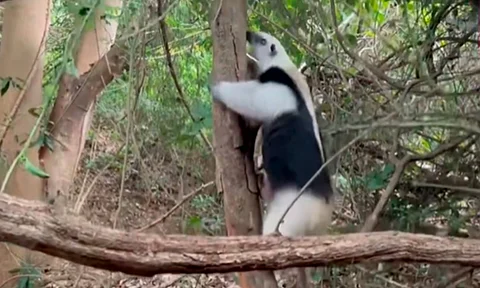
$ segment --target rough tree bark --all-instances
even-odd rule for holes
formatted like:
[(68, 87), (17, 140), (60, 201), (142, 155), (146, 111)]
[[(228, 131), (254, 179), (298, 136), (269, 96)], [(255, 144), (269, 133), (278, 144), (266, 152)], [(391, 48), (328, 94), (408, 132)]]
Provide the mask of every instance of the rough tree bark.
[(71, 215), (60, 215), (48, 206), (38, 201), (29, 201), (7, 195), (0, 195), (0, 241), (6, 241), (84, 265), (141, 276), (151, 276), (161, 273), (226, 273), (236, 271), (247, 271), (269, 269), (284, 269), (298, 266), (347, 265), (361, 262), (400, 261), (425, 262), (443, 264), (459, 264), (480, 268), (480, 240), (475, 240), (396, 232), (359, 233), (331, 236), (294, 238), (270, 236), (240, 236), (220, 237), (173, 235), (168, 236), (115, 230), (110, 228), (92, 225), (80, 217)]
[[(82, 83), (70, 75), (63, 75), (58, 92), (56, 103), (49, 118), (54, 124), (50, 132), (55, 141), (56, 145), (53, 152), (49, 151), (47, 147), (42, 147), (40, 154), (41, 163), (45, 170), (50, 174), (50, 178), (44, 183), (49, 201), (54, 201), (57, 207), (64, 208), (69, 191), (81, 156), (93, 116), (96, 99), (103, 91), (104, 85), (96, 83), (89, 83), (89, 75), (85, 75), (106, 53), (114, 42), (118, 25), (117, 20), (104, 17), (105, 13), (103, 7), (98, 7), (94, 13), (95, 21), (95, 27), (84, 31), (76, 51), (75, 64), (80, 75), (84, 75)], [(122, 0), (105, 0), (105, 6), (121, 9), (122, 5)], [(123, 59), (112, 63), (113, 69), (112, 73), (122, 74)], [(110, 54), (114, 58), (119, 58), (120, 50), (116, 49)], [(94, 85), (96, 89), (92, 91), (88, 87), (84, 89), (84, 85)], [(108, 75), (109, 81), (113, 80), (113, 75)], [(96, 94), (85, 95), (86, 91)], [(95, 67), (91, 72), (97, 71)]]
[[(89, 72), (76, 79), (71, 76), (63, 76), (63, 80), (62, 90), (59, 90), (62, 95), (71, 100), (71, 103), (64, 103), (62, 114), (57, 115), (59, 120), (54, 127), (53, 131), (60, 139), (66, 139), (70, 142), (76, 141), (75, 149), (83, 148), (84, 137), (73, 132), (87, 132), (82, 130), (74, 130), (73, 128), (79, 129), (82, 123), (78, 123), (74, 120), (81, 120), (86, 121), (87, 112), (89, 107), (95, 102), (95, 99), (113, 79), (122, 74), (127, 65), (125, 51), (121, 48), (117, 46), (113, 46), (107, 54), (99, 61), (95, 64)], [(58, 180), (60, 184), (55, 182), (58, 186), (53, 187), (67, 187), (72, 183), (63, 178), (64, 174), (58, 173), (57, 169), (62, 168), (68, 171), (61, 171), (73, 173), (77, 163), (71, 161), (78, 158), (74, 158), (69, 161), (60, 161), (56, 164), (65, 166), (54, 167), (53, 162), (46, 162), (55, 173), (52, 173), (54, 179)], [(53, 153), (49, 151), (41, 150), (43, 158), (52, 161), (62, 155), (72, 153), (70, 146), (62, 145), (57, 145)], [(72, 150), (80, 153), (82, 150)], [(73, 138), (76, 134), (79, 138)], [(73, 177), (73, 175), (69, 174), (67, 175)]]
[[(46, 37), (48, 33), (50, 10), (51, 4), (49, 0), (16, 0), (4, 3), (2, 39), (0, 47), (0, 77), (4, 79), (10, 77), (14, 83), (21, 85), (21, 89), (11, 84), (5, 95), (0, 97), (0, 184), (4, 181), (6, 172), (23, 147), (23, 143), (28, 137), (37, 119), (28, 112), (29, 109), (41, 107), (42, 97), (43, 57)], [(10, 194), (27, 199), (42, 200), (41, 179), (27, 172), (21, 165), (17, 165), (10, 176), (5, 191)], [(46, 263), (47, 257), (38, 253), (32, 253), (22, 248), (4, 243), (0, 243), (0, 283), (12, 276), (8, 271), (18, 266), (19, 262), (23, 261), (35, 264)], [(37, 148), (29, 148), (26, 154), (30, 162), (38, 167), (38, 153)], [(15, 281), (10, 281), (9, 285), (15, 285)]]
[[(214, 137), (214, 149), (216, 162), (217, 190), (223, 191), (226, 223), (228, 235), (258, 235), (261, 231), (261, 212), (258, 197), (257, 183), (253, 167), (253, 148), (250, 143), (246, 143), (244, 136), (246, 135), (241, 126), (246, 127), (238, 115), (228, 110), (225, 106), (214, 102), (213, 107)], [(213, 18), (211, 24), (213, 43), (213, 80), (217, 82), (222, 80), (237, 81), (245, 79), (247, 70), (246, 43), (246, 28), (247, 24), (246, 1), (228, 0), (215, 1), (212, 11)], [(257, 273), (241, 273), (239, 278), (241, 287), (278, 287), (272, 272)], [(253, 143), (255, 137), (251, 137)], [(249, 149), (251, 153), (246, 153)]]

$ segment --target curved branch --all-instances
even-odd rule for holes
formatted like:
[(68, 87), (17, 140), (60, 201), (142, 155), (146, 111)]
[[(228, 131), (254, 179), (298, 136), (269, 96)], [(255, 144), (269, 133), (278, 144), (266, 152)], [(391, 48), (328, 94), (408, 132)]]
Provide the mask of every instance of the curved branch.
[(188, 236), (160, 236), (146, 233), (126, 232), (98, 226), (94, 226), (77, 216), (54, 213), (52, 208), (38, 201), (29, 201), (6, 195), (0, 195), (0, 241), (5, 241), (84, 265), (114, 271), (143, 276), (150, 276), (161, 273), (223, 273), (237, 271), (266, 270), (325, 265), (347, 265), (364, 261), (376, 262), (381, 261), (404, 261), (459, 264), (480, 267), (480, 241), (470, 239), (446, 238), (417, 234), (391, 232), (361, 233), (331, 236), (293, 238), (269, 236), (240, 236), (222, 237)]
[(374, 209), (374, 211), (370, 214), (360, 232), (368, 232), (373, 230), (378, 221), (379, 215), (383, 210), (389, 199), (391, 195), (394, 191), (402, 176), (404, 171), (408, 164), (415, 161), (423, 161), (432, 159), (446, 152), (455, 148), (459, 145), (466, 140), (472, 136), (470, 134), (466, 136), (456, 137), (456, 139), (452, 139), (448, 142), (444, 143), (439, 146), (435, 150), (423, 155), (412, 155), (408, 154), (400, 160), (396, 160), (395, 167), (395, 171), (377, 204)]

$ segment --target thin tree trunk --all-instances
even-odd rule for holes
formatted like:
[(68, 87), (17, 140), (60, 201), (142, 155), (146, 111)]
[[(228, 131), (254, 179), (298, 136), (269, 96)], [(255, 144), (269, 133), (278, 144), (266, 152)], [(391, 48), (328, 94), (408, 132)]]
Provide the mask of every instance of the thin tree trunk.
[[(45, 182), (45, 191), (47, 191), (49, 200), (54, 202), (58, 208), (64, 208), (80, 159), (93, 116), (96, 99), (101, 93), (103, 89), (97, 90), (98, 94), (88, 97), (88, 101), (81, 101), (82, 105), (78, 106), (79, 89), (72, 90), (74, 79), (71, 75), (63, 75), (58, 92), (58, 96), (50, 118), (54, 125), (50, 133), (57, 141), (53, 153), (44, 146), (40, 151), (40, 159), (45, 170), (50, 174), (50, 178)], [(118, 25), (116, 20), (103, 17), (105, 13), (102, 9), (96, 9), (95, 14), (95, 28), (84, 31), (78, 47), (75, 62), (78, 71), (81, 76), (91, 70), (106, 53), (114, 42)], [(106, 0), (105, 5), (122, 9), (122, 0)], [(86, 82), (80, 84), (84, 86)]]
[[(11, 77), (12, 81), (6, 94), (0, 97), (0, 161), (0, 183), (4, 181), (9, 167), (23, 147), (37, 120), (28, 110), (40, 107), (42, 103), (42, 93), (43, 59), (45, 43), (48, 31), (51, 4), (49, 0), (16, 0), (4, 3), (4, 12), (2, 38), (0, 49), (0, 77), (4, 79)], [(8, 183), (4, 192), (22, 198), (40, 200), (44, 199), (41, 184), (41, 179), (29, 173), (19, 163), (8, 177)], [(34, 265), (47, 262), (47, 256), (37, 253), (33, 253), (17, 246), (0, 243), (0, 283), (12, 276), (8, 271), (18, 266), (20, 261), (25, 261)], [(26, 155), (31, 163), (38, 166), (38, 148), (34, 147), (27, 150)], [(10, 281), (9, 285), (15, 286), (16, 281)], [(20, 90), (13, 83), (21, 85)]]
[[(253, 166), (253, 150), (255, 135), (246, 135), (245, 126), (238, 115), (229, 110), (223, 105), (214, 102), (213, 107), (214, 137), (214, 147), (216, 163), (217, 189), (224, 192), (224, 204), (226, 224), (228, 235), (258, 235), (261, 231), (261, 212), (258, 197), (258, 188)], [(232, 81), (245, 80), (247, 71), (246, 44), (246, 1), (228, 0), (222, 0), (213, 5), (212, 14), (213, 18), (211, 22), (213, 39), (213, 77), (215, 81), (227, 80)], [(277, 287), (273, 272), (259, 272), (255, 273), (241, 273), (239, 278), (241, 287)]]

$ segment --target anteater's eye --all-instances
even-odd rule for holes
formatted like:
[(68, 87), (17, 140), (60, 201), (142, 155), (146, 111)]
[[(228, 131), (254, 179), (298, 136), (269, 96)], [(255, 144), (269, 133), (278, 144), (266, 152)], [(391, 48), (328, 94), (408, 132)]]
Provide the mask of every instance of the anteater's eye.
[(263, 45), (266, 45), (266, 41), (267, 43), (266, 39), (262, 38), (260, 42), (262, 46)]

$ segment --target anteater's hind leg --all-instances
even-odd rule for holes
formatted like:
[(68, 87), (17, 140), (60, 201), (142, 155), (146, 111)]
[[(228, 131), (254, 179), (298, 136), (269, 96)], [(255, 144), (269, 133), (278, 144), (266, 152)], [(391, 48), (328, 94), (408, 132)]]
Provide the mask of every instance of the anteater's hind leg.
[[(307, 190), (294, 204), (290, 209), (286, 215), (283, 222), (280, 226), (279, 231), (282, 235), (293, 237), (295, 236), (320, 235), (325, 233), (330, 223), (333, 209), (331, 201), (328, 204), (325, 198), (310, 194)], [(298, 190), (292, 189), (286, 189), (282, 191), (275, 191), (273, 199), (269, 204), (267, 213), (263, 225), (263, 235), (270, 235), (274, 233), (278, 222), (290, 204), (298, 195)], [(296, 287), (301, 288), (311, 287), (311, 277), (308, 268), (296, 268), (297, 274), (297, 282)]]

